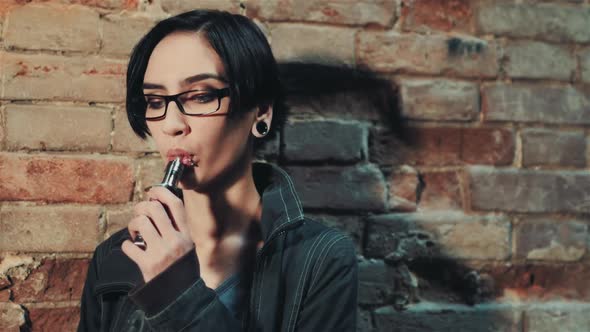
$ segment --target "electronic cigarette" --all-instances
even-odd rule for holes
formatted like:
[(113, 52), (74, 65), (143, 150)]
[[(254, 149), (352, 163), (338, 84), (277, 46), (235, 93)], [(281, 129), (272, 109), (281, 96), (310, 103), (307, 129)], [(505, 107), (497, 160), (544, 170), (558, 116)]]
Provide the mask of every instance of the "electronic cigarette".
[[(160, 186), (164, 187), (168, 189), (174, 194), (182, 200), (183, 198), (182, 190), (176, 186), (177, 185), (186, 167), (182, 162), (182, 157), (177, 157), (168, 163), (166, 167), (164, 176), (162, 182), (158, 184), (152, 186), (147, 188), (155, 186)], [(135, 245), (139, 246), (141, 249), (145, 249), (146, 244), (142, 236), (138, 233), (133, 241)]]

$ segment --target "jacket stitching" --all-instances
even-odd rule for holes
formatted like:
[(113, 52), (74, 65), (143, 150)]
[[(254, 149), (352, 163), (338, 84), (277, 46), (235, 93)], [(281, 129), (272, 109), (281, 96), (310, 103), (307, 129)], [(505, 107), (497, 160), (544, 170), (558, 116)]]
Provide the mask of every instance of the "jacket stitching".
[[(316, 249), (324, 238), (329, 232), (329, 230), (326, 230), (318, 236), (310, 248), (303, 267), (302, 272), (299, 279), (298, 284), (294, 298), (293, 307), (290, 315), (289, 320), (287, 327), (287, 330), (291, 330), (291, 323), (296, 315), (297, 311), (299, 310), (299, 306), (301, 302), (302, 293), (302, 286), (304, 282), (305, 276), (307, 275), (310, 258), (312, 257), (313, 253), (315, 253)], [(295, 326), (295, 323), (293, 323), (293, 330)]]
[(291, 218), (289, 216), (288, 208), (283, 196), (282, 192), (282, 188), (280, 188), (279, 193), (281, 200), (285, 209), (285, 211), (287, 215), (287, 218), (290, 222)]
[[(257, 303), (256, 313), (256, 317), (257, 321), (260, 317), (259, 316), (260, 306), (262, 299), (262, 292), (261, 290), (263, 289), (264, 273), (262, 273), (260, 283), (260, 287), (258, 288), (259, 292), (259, 299)], [(265, 271), (267, 258), (264, 258), (263, 261), (263, 266), (262, 271)]]
[(288, 182), (288, 186), (298, 209), (298, 217), (303, 216), (301, 203), (298, 197), (294, 190), (294, 186), (290, 178), (286, 173), (285, 171), (279, 168), (276, 169), (284, 176), (284, 177)]
[(344, 236), (340, 236), (332, 239), (332, 243), (328, 243), (324, 248), (318, 257), (322, 257), (321, 261), (318, 265), (316, 269), (313, 269), (317, 272), (316, 273), (312, 280), (310, 285), (310, 289), (312, 289), (318, 276), (320, 275), (321, 268), (323, 267), (325, 260), (329, 255), (330, 250), (336, 243), (345, 238)]

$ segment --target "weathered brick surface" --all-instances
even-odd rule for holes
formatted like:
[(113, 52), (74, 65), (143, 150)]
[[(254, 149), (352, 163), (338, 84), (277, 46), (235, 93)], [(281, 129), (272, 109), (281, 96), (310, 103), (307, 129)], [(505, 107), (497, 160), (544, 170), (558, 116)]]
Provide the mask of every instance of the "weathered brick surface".
[(530, 301), (546, 301), (554, 299), (562, 299), (584, 301), (590, 300), (590, 288), (587, 287), (587, 278), (590, 277), (590, 265), (578, 263), (572, 264), (556, 264), (552, 261), (549, 265), (540, 263), (488, 265), (477, 269), (489, 275), (494, 281), (494, 287), (497, 294), (501, 299), (509, 301), (519, 300)]
[(406, 168), (402, 168), (401, 170), (393, 172), (389, 177), (389, 206), (391, 210), (407, 211), (422, 210), (435, 210), (462, 209), (461, 185), (459, 179), (459, 174), (455, 171), (424, 171), (418, 172), (414, 170)]
[(81, 297), (89, 263), (89, 259), (52, 259), (50, 258), (43, 261), (39, 267), (34, 270), (23, 280), (15, 279), (14, 284), (10, 289), (13, 291), (14, 301), (31, 303), (40, 302), (63, 301), (78, 301)]
[(284, 149), (284, 158), (289, 161), (324, 161), (353, 162), (361, 160), (367, 155), (368, 133), (368, 125), (358, 122), (346, 122), (330, 120), (326, 121), (309, 121), (291, 122), (286, 125), (283, 131)]
[(0, 200), (24, 200), (54, 202), (105, 203), (117, 203), (129, 201), (133, 187), (133, 177), (132, 166), (126, 158), (94, 159), (85, 159), (62, 156), (34, 155), (4, 153), (0, 155)]
[(107, 208), (107, 226), (105, 234), (103, 239), (106, 239), (116, 232), (122, 229), (127, 227), (134, 215), (133, 210), (134, 204), (127, 205)]
[(401, 331), (498, 331), (521, 332), (521, 310), (507, 305), (479, 305), (474, 307), (461, 305), (444, 305), (428, 302), (419, 304), (405, 311), (396, 311), (390, 306), (378, 308), (374, 312), (376, 331), (391, 331), (392, 326)]
[(543, 171), (508, 169), (497, 169), (481, 166), (474, 166), (469, 168), (470, 180), (470, 187), (472, 208), (479, 210), (494, 210), (524, 212), (562, 212), (587, 213), (590, 209), (590, 176), (584, 171)]
[(367, 230), (368, 236), (365, 254), (371, 257), (383, 257), (403, 251), (407, 241), (423, 242), (431, 255), (464, 259), (493, 259), (500, 260), (508, 258), (510, 251), (510, 222), (506, 217), (499, 215), (465, 215), (459, 212), (430, 212), (426, 213), (404, 214), (390, 214), (370, 217), (367, 222)]
[(301, 21), (325, 23), (352, 25), (362, 25), (371, 24), (383, 26), (391, 26), (396, 18), (396, 2), (393, 0), (363, 0), (359, 1), (349, 0), (332, 1), (320, 0), (303, 1), (291, 0), (248, 0), (246, 3), (246, 12), (248, 16), (273, 21)]
[(590, 123), (590, 99), (582, 92), (570, 86), (513, 84), (500, 84), (487, 85), (483, 87), (482, 105), (486, 120), (493, 121), (506, 121), (529, 122), (586, 124)]
[(384, 304), (388, 302), (395, 291), (394, 286), (394, 277), (392, 274), (392, 269), (386, 265), (383, 260), (371, 259), (364, 259), (358, 262), (359, 294), (358, 302), (362, 304)]
[(582, 81), (586, 83), (590, 83), (590, 48), (586, 48), (585, 50), (581, 52), (579, 58), (580, 58), (581, 70), (581, 77)]
[(478, 116), (479, 110), (479, 88), (475, 83), (445, 80), (419, 79), (404, 79), (400, 81), (400, 92), (402, 103), (402, 111), (404, 116), (411, 119), (426, 120), (437, 120), (441, 121), (452, 120), (463, 121), (474, 120)]
[(9, 205), (5, 204), (0, 211), (0, 228), (3, 239), (0, 243), (0, 250), (15, 251), (60, 252), (83, 252), (92, 251), (95, 247), (99, 238), (99, 224), (100, 208), (96, 206), (75, 206), (59, 205), (55, 206), (49, 205), (34, 206), (28, 205)]
[(411, 0), (403, 0), (401, 13), (402, 27), (405, 31), (427, 32), (431, 30), (452, 31), (458, 31), (472, 33), (474, 29), (473, 14), (473, 2), (468, 0), (450, 1), (424, 0), (419, 1)]
[(3, 91), (2, 98), (9, 99), (37, 100), (42, 99), (117, 102), (123, 101), (125, 91), (124, 87), (125, 63), (121, 61), (109, 60), (93, 56), (85, 57), (77, 56), (67, 57), (52, 55), (4, 53), (0, 52), (1, 63), (2, 67), (0, 73), (3, 79)]
[(136, 162), (137, 166), (136, 165), (137, 170), (136, 193), (134, 196), (134, 200), (143, 200), (145, 197), (144, 189), (147, 187), (161, 182), (162, 180), (166, 164), (161, 158), (154, 159), (150, 158), (148, 159), (141, 159)]
[(123, 55), (125, 56), (131, 53), (133, 47), (139, 40), (155, 23), (153, 18), (146, 16), (134, 14), (118, 14), (105, 16), (101, 21), (102, 27), (102, 48), (101, 52), (107, 54)]
[(515, 140), (513, 131), (509, 129), (497, 128), (475, 128), (441, 127), (411, 127), (407, 128), (404, 142), (391, 133), (391, 131), (381, 128), (374, 128), (371, 137), (370, 151), (369, 156), (371, 161), (382, 164), (441, 165), (459, 165), (464, 163), (479, 164), (506, 165), (513, 162), (515, 150)]
[(163, 9), (167, 12), (173, 15), (192, 10), (197, 9), (213, 9), (229, 11), (235, 13), (240, 13), (240, 0), (193, 0), (189, 1), (183, 0), (161, 0), (160, 2)]
[(5, 108), (6, 128), (6, 140), (8, 149), (71, 150), (106, 152), (109, 147), (111, 128), (111, 117), (109, 109), (100, 108), (47, 105), (9, 105)]
[(586, 138), (583, 132), (561, 132), (543, 129), (526, 129), (522, 131), (522, 162), (523, 166), (548, 165), (582, 167), (586, 166)]
[(149, 136), (144, 140), (135, 134), (130, 125), (124, 108), (119, 108), (115, 110), (114, 121), (114, 128), (112, 140), (112, 147), (113, 151), (122, 152), (153, 152), (157, 151), (153, 139)]
[(513, 78), (543, 78), (569, 81), (576, 69), (576, 61), (573, 56), (572, 51), (565, 46), (558, 46), (540, 42), (522, 41), (509, 42), (505, 49), (505, 54), (506, 60), (505, 70), (508, 75)]
[(357, 62), (364, 67), (380, 72), (393, 72), (439, 74), (445, 73), (468, 77), (493, 77), (497, 75), (499, 67), (497, 46), (494, 42), (470, 37), (461, 38), (438, 34), (429, 35), (413, 34), (402, 34), (392, 31), (363, 31), (358, 32), (357, 43)]
[(511, 129), (488, 127), (490, 128), (464, 128), (462, 131), (462, 144), (461, 157), (464, 162), (471, 164), (509, 165), (513, 162), (515, 153), (515, 137), (514, 133)]
[(587, 304), (564, 302), (556, 302), (546, 305), (542, 305), (525, 311), (524, 316), (524, 322), (527, 327), (527, 331), (534, 332), (549, 332), (553, 331), (568, 332), (575, 332), (583, 330), (586, 327), (590, 327), (590, 306)]
[(276, 59), (280, 61), (305, 61), (334, 64), (334, 62), (350, 65), (354, 64), (354, 38), (356, 30), (351, 28), (341, 27), (334, 27), (312, 26), (294, 23), (282, 23), (271, 25), (270, 32), (272, 40), (271, 45)]
[(587, 224), (581, 221), (567, 220), (557, 220), (548, 218), (538, 219), (534, 219), (530, 218), (525, 221), (521, 221), (515, 229), (516, 245), (515, 249), (517, 257), (532, 260), (561, 261), (578, 261), (587, 251), (588, 228)]
[(99, 44), (99, 33), (98, 29), (99, 13), (84, 6), (70, 6), (55, 4), (41, 4), (33, 3), (20, 7), (16, 7), (9, 13), (4, 36), (4, 42), (6, 46), (23, 49), (44, 50), (74, 51), (93, 52), (98, 50)]
[(590, 42), (590, 31), (587, 24), (590, 19), (590, 12), (587, 6), (580, 7), (557, 4), (507, 3), (483, 1), (477, 12), (477, 21), (480, 32), (515, 37), (535, 38), (558, 42), (570, 41), (581, 42)]
[(33, 307), (29, 309), (29, 315), (31, 322), (32, 331), (75, 331), (79, 321), (79, 307), (59, 307), (53, 308)]
[(350, 167), (289, 167), (288, 171), (293, 178), (295, 186), (304, 206), (308, 208), (320, 208), (354, 210), (368, 210), (381, 211), (385, 210), (386, 200), (386, 188), (382, 173), (375, 165), (369, 164)]
[(20, 331), (20, 327), (25, 325), (26, 321), (25, 314), (25, 309), (16, 303), (8, 302), (6, 303), (0, 303), (0, 330), (8, 332), (15, 332)]
[(64, 2), (74, 4), (81, 4), (87, 6), (89, 6), (106, 9), (135, 9), (138, 5), (139, 0), (61, 0)]

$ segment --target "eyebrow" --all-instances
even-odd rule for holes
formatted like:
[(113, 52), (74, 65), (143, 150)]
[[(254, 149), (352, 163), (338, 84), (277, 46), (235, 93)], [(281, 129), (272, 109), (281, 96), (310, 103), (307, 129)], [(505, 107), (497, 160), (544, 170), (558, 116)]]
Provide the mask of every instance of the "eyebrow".
[[(216, 74), (210, 73), (202, 73), (185, 78), (181, 83), (182, 85), (186, 85), (197, 82), (203, 80), (213, 78), (225, 83), (228, 81), (225, 77)], [(162, 85), (153, 83), (145, 82), (144, 82), (142, 86), (143, 89), (167, 89)]]

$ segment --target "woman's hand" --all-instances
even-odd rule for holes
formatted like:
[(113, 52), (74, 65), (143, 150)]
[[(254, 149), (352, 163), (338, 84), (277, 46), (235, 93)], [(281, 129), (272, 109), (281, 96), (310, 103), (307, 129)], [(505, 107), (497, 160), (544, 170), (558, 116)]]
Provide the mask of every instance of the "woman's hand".
[(122, 243), (122, 251), (139, 266), (146, 283), (152, 279), (189, 251), (195, 248), (186, 223), (186, 217), (183, 202), (166, 188), (162, 187), (152, 187), (148, 193), (149, 200), (138, 203), (134, 209), (135, 217), (129, 222), (128, 229), (133, 239), (139, 232), (147, 244), (144, 251), (128, 239)]

